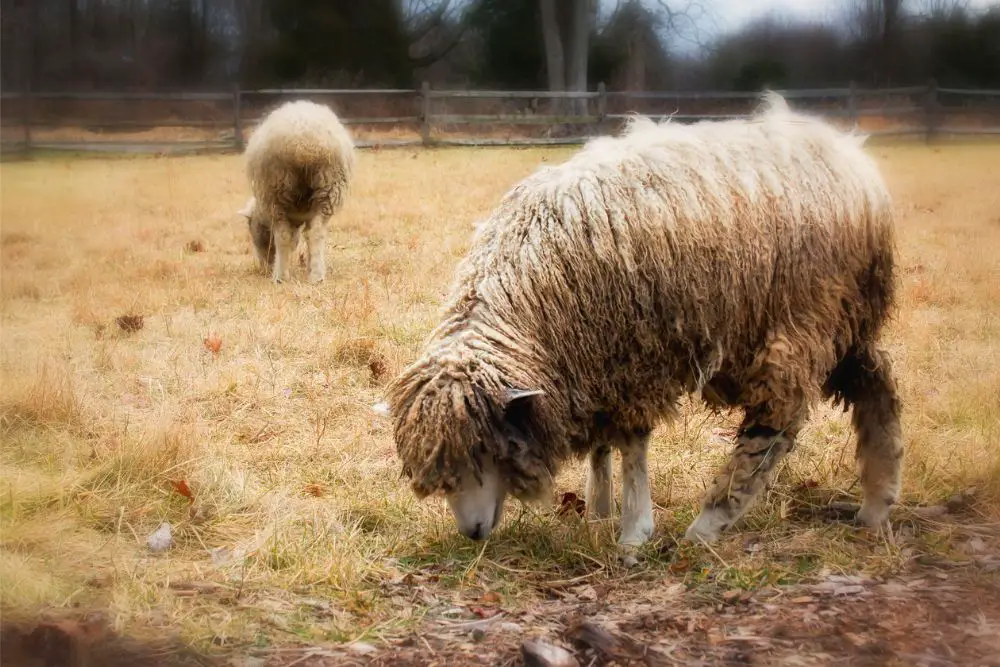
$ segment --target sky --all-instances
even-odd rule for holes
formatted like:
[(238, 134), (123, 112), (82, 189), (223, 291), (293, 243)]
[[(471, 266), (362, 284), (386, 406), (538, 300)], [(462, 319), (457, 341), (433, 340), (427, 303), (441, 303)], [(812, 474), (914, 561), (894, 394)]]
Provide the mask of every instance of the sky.
[[(818, 20), (842, 17), (850, 0), (698, 0), (711, 12), (715, 19), (715, 26), (719, 32), (726, 32), (738, 29), (749, 21), (771, 14), (778, 14), (789, 19), (808, 20)], [(973, 10), (982, 10), (992, 5), (1000, 4), (1000, 0), (967, 0), (969, 8)], [(688, 0), (667, 0), (667, 4), (672, 7), (683, 7)], [(614, 6), (617, 0), (598, 0), (606, 11)], [(905, 0), (904, 5), (918, 5), (923, 4), (922, 0)], [(648, 0), (650, 5), (655, 5), (657, 0)]]
[[(842, 16), (847, 3), (840, 0), (707, 0), (706, 4), (711, 6), (718, 20), (720, 29), (729, 30), (739, 28), (748, 21), (775, 12), (789, 18), (809, 20), (821, 20), (826, 18)], [(969, 7), (974, 10), (985, 9), (991, 5), (996, 5), (1000, 0), (968, 0)], [(919, 2), (905, 2), (904, 4), (920, 4)]]

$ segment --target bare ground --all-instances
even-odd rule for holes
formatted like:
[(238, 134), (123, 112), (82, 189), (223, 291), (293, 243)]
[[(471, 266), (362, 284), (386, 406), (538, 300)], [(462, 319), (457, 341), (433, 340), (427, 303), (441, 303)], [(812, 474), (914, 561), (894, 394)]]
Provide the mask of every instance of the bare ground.
[[(590, 585), (585, 578), (540, 591), (545, 599), (526, 609), (505, 609), (500, 600), (480, 599), (466, 606), (430, 605), (426, 616), (408, 632), (373, 642), (322, 645), (287, 642), (264, 648), (237, 646), (199, 654), (165, 631), (156, 639), (119, 636), (110, 630), (105, 612), (64, 612), (29, 623), (4, 623), (0, 665), (46, 666), (121, 665), (267, 667), (502, 665), (582, 666), (589, 665), (833, 665), (1000, 666), (1000, 526), (964, 523), (972, 546), (967, 560), (947, 560), (918, 556), (889, 576), (822, 573), (805, 583), (745, 590), (708, 584), (688, 587), (681, 576), (646, 570)], [(408, 576), (385, 585), (395, 594), (413, 601), (433, 599), (433, 576)], [(563, 655), (566, 661), (536, 660), (525, 649), (539, 645)], [(213, 596), (213, 586), (177, 586), (184, 594)]]
[(622, 586), (592, 601), (553, 599), (538, 606), (535, 611), (471, 621), (429, 622), (420, 630), (379, 647), (360, 643), (351, 648), (289, 645), (262, 652), (232, 651), (226, 655), (202, 656), (166, 641), (145, 642), (108, 633), (101, 618), (41, 622), (33, 627), (11, 626), (4, 628), (2, 665), (67, 665), (240, 665), (259, 667), (322, 667), (336, 665), (526, 665), (521, 648), (526, 639), (539, 639), (567, 649), (580, 665), (927, 665), (1000, 665), (1000, 578), (971, 571), (921, 567), (886, 580), (835, 576), (820, 584), (779, 587), (714, 602), (667, 581)]

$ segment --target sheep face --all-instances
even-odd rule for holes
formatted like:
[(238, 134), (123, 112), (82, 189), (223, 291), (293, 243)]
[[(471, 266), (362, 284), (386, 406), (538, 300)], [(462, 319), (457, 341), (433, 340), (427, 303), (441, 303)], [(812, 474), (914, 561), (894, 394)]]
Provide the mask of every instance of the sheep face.
[(259, 261), (263, 267), (269, 267), (273, 265), (275, 256), (275, 246), (272, 229), (257, 208), (256, 198), (251, 197), (243, 208), (239, 211), (239, 215), (246, 218), (251, 239)]
[(468, 473), (460, 477), (457, 488), (446, 494), (447, 503), (461, 534), (473, 540), (482, 540), (489, 536), (500, 520), (508, 492), (504, 478), (494, 460), (483, 463), (481, 472), (478, 476)]

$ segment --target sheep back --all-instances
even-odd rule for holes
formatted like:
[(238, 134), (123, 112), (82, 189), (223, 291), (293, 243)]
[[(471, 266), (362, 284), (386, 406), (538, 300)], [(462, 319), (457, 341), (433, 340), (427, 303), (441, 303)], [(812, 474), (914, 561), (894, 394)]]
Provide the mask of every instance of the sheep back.
[(255, 210), (270, 221), (284, 217), (300, 223), (320, 213), (329, 218), (341, 208), (355, 168), (355, 149), (350, 135), (330, 107), (305, 100), (286, 102), (270, 112), (250, 136), (245, 150), (246, 172), (255, 200)]

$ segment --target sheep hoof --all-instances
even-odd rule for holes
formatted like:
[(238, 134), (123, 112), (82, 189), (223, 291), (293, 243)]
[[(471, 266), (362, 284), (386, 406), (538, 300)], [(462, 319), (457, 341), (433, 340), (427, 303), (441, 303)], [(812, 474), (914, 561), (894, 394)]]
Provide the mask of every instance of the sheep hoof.
[(690, 525), (685, 532), (685, 539), (692, 542), (703, 542), (709, 544), (717, 541), (723, 530), (728, 527), (729, 522), (725, 517), (722, 512), (716, 509), (704, 509)]
[(881, 501), (869, 501), (865, 500), (862, 505), (856, 516), (857, 520), (863, 524), (871, 528), (878, 528), (884, 525), (888, 520), (890, 509), (889, 504)]
[(637, 545), (620, 545), (619, 558), (622, 564), (626, 568), (632, 568), (637, 566), (639, 562)]

